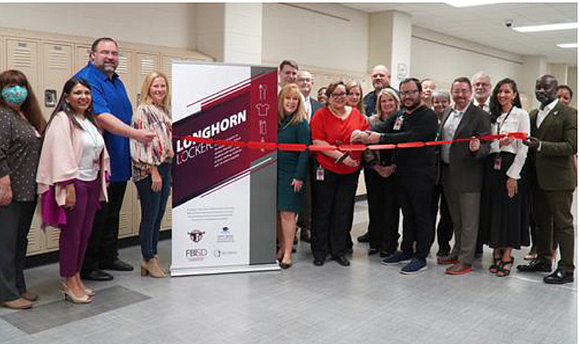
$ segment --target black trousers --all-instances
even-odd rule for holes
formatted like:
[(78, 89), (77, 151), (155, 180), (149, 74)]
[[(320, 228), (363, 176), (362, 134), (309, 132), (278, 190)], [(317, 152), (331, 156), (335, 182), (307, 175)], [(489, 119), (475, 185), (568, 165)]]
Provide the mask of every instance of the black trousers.
[[(397, 175), (397, 191), (398, 199), (402, 209), (403, 217), (403, 241), (401, 247), (402, 251), (407, 253), (414, 254), (415, 258), (424, 259), (428, 256), (434, 237), (434, 222), (432, 218), (432, 199), (434, 191), (434, 183), (433, 179), (427, 176), (405, 176)], [(413, 246), (415, 243), (415, 250)]]
[[(437, 235), (438, 251), (438, 256), (448, 256), (451, 250), (450, 242), (453, 235), (453, 225), (446, 199), (444, 196), (442, 184), (436, 184), (434, 194), (432, 201), (432, 207), (433, 225), (436, 230)], [(440, 215), (439, 225), (435, 226), (438, 211)]]
[(323, 181), (312, 180), (313, 193), (312, 231), (311, 236), (311, 248), (315, 259), (324, 260), (328, 254), (335, 256), (344, 255), (346, 252), (346, 238), (352, 226), (354, 207), (354, 199), (358, 181), (359, 171), (348, 175), (337, 174), (325, 169), (325, 176)]
[(383, 178), (374, 170), (369, 168), (365, 168), (364, 173), (367, 195), (369, 219), (368, 231), (369, 233), (369, 248), (384, 251), (393, 252), (397, 250), (399, 235), (398, 229), (399, 225), (399, 206), (397, 198), (397, 190), (394, 176), (387, 178)]
[(303, 207), (302, 211), (298, 214), (297, 225), (302, 230), (311, 231), (312, 203), (312, 181), (314, 174), (313, 166), (315, 166), (313, 159), (309, 157), (306, 176), (303, 187), (305, 188), (305, 195), (304, 200)]
[(126, 189), (127, 182), (112, 182), (107, 189), (109, 202), (105, 202), (101, 203), (101, 209), (96, 213), (93, 228), (86, 252), (84, 264), (82, 270), (86, 272), (92, 271), (98, 269), (100, 263), (105, 263), (114, 261), (118, 256), (118, 249), (117, 245), (119, 229), (119, 216)]
[(28, 243), (27, 237), (30, 229), (37, 201), (23, 202), (14, 201), (6, 206), (0, 206), (0, 222), (1, 226), (0, 235), (0, 301), (12, 301), (21, 297), (20, 295), (26, 291), (26, 285), (23, 273), (24, 269)]

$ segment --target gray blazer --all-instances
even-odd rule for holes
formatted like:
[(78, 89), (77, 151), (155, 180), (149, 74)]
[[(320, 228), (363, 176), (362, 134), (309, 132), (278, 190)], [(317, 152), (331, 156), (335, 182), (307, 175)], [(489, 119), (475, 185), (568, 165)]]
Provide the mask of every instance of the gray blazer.
[[(481, 141), (481, 147), (476, 153), (472, 153), (469, 149), (469, 141), (453, 143), (450, 148), (450, 167), (449, 171), (454, 190), (459, 193), (474, 192), (481, 192), (484, 170), (484, 165), (485, 159), (489, 153), (490, 145), (490, 141)], [(470, 103), (460, 122), (453, 139), (466, 138), (490, 135), (491, 129), (490, 115), (486, 112)], [(444, 112), (440, 126), (440, 132), (442, 132), (445, 123), (453, 109), (449, 108)]]

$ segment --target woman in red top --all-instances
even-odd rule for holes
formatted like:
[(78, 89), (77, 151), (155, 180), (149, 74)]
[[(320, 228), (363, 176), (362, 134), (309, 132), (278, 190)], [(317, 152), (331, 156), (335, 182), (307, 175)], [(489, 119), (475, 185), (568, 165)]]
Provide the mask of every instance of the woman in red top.
[[(315, 178), (313, 184), (313, 207), (311, 247), (313, 252), (315, 265), (320, 266), (324, 264), (325, 259), (329, 255), (341, 265), (346, 266), (351, 265), (345, 256), (346, 250), (346, 237), (352, 225), (354, 201), (360, 168), (361, 152), (349, 152), (348, 156), (344, 157), (345, 152), (337, 150), (315, 152), (317, 165), (315, 169)], [(349, 145), (353, 130), (367, 130), (369, 126), (367, 120), (357, 109), (346, 105), (346, 88), (343, 82), (337, 82), (329, 85), (326, 92), (328, 99), (325, 107), (319, 110), (310, 122), (313, 145)]]

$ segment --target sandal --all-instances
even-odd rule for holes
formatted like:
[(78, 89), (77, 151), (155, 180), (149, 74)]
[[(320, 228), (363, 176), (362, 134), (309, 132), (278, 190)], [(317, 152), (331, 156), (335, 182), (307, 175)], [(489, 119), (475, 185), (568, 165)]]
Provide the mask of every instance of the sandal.
[[(510, 275), (514, 262), (514, 257), (510, 257), (510, 261), (501, 261), (497, 271), (496, 276), (501, 277), (506, 277)], [(505, 267), (508, 266), (507, 268)]]
[(501, 261), (501, 257), (499, 258), (495, 258), (494, 256), (493, 261), (494, 262), (490, 265), (489, 270), (490, 273), (495, 274), (497, 273), (499, 268), (500, 268)]

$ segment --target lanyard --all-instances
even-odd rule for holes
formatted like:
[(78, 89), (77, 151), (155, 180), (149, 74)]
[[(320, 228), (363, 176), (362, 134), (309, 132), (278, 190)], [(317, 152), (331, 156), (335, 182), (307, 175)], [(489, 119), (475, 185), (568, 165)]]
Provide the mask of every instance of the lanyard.
[(514, 107), (513, 105), (508, 112), (506, 116), (500, 125), (500, 123), (498, 123), (498, 130), (497, 134), (500, 134), (500, 132), (503, 126), (507, 120), (512, 111)]

